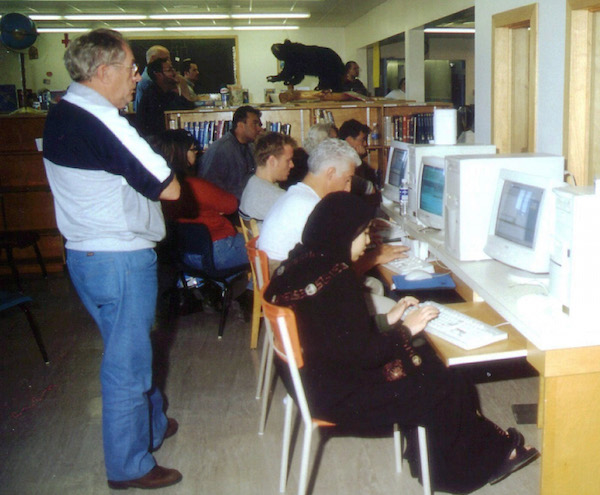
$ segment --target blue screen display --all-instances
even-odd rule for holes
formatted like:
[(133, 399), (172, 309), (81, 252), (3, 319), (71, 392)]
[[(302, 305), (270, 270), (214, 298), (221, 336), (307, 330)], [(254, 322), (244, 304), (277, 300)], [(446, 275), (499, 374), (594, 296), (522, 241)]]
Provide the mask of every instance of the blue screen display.
[(390, 165), (389, 178), (388, 183), (393, 186), (398, 187), (401, 185), (402, 181), (405, 177), (406, 168), (408, 155), (408, 151), (396, 148), (391, 148), (392, 156)]
[(443, 201), (445, 178), (445, 173), (443, 168), (435, 167), (423, 164), (422, 179), (420, 194), (420, 208), (429, 213), (435, 215), (442, 216), (443, 206)]

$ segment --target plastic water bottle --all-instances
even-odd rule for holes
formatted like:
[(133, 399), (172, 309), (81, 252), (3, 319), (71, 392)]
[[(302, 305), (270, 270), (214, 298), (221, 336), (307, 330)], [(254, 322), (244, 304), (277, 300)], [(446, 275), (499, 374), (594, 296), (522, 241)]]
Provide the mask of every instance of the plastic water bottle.
[(371, 134), (371, 141), (372, 145), (378, 145), (380, 137), (379, 132), (378, 124), (374, 122), (373, 128)]
[(399, 198), (400, 216), (406, 216), (408, 212), (408, 185), (406, 179), (403, 179), (399, 188)]

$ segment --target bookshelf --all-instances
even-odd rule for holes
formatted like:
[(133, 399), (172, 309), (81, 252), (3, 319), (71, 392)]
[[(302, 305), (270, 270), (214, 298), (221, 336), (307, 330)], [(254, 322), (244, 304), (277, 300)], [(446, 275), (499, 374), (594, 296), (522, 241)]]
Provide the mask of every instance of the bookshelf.
[[(48, 272), (62, 271), (65, 260), (63, 239), (57, 228), (55, 217), (53, 199), (46, 176), (41, 152), (37, 151), (35, 139), (42, 137), (45, 121), (45, 115), (20, 115), (0, 117), (0, 197), (2, 212), (2, 230), (33, 230), (41, 236), (38, 244)], [(14, 249), (13, 255), (20, 273), (41, 273), (33, 248)], [(0, 276), (11, 274), (3, 252), (0, 264)]]

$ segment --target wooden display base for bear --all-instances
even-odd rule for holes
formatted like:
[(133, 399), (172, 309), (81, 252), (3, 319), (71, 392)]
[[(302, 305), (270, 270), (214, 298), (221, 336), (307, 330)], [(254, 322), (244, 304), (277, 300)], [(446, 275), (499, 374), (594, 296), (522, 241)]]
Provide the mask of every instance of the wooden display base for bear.
[(348, 101), (353, 100), (368, 101), (368, 98), (360, 94), (352, 92), (335, 92), (327, 91), (305, 90), (293, 90), (293, 89), (279, 94), (279, 99), (281, 103), (296, 102), (321, 101)]

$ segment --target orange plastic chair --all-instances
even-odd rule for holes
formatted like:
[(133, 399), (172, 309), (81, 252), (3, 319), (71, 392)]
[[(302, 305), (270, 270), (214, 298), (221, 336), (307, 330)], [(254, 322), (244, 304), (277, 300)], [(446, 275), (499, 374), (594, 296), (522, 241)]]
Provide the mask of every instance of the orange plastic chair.
[[(298, 495), (305, 495), (308, 487), (308, 468), (312, 435), (313, 431), (317, 428), (335, 428), (339, 425), (312, 417), (305, 394), (299, 370), (303, 367), (304, 361), (295, 316), (292, 309), (274, 305), (265, 300), (263, 290), (263, 297), (262, 301), (265, 318), (270, 322), (272, 331), (274, 352), (283, 362), (287, 363), (292, 381), (296, 402), (304, 424), (304, 433), (298, 491)], [(280, 493), (285, 493), (292, 425), (292, 405), (294, 401), (289, 391), (285, 399), (285, 413), (280, 475)], [(425, 427), (418, 427), (418, 434), (423, 486), (425, 495), (431, 494), (427, 448)], [(401, 473), (402, 467), (400, 433), (398, 427), (394, 424), (393, 433), (396, 471)], [(323, 440), (318, 451), (322, 452)]]
[[(273, 372), (272, 368), (273, 356), (272, 333), (269, 328), (263, 338), (263, 346), (259, 370), (259, 374), (256, 392), (256, 400), (262, 399), (261, 412), (259, 423), (259, 435), (263, 435), (265, 426), (269, 400), (269, 394), (273, 379)], [(258, 237), (254, 237), (246, 243), (246, 247), (252, 270), (253, 277), (255, 282), (254, 287), (254, 296), (255, 294), (253, 313), (258, 314), (259, 321), (262, 314), (261, 301), (261, 290), (269, 282), (268, 259), (266, 253), (256, 247)], [(269, 321), (265, 320), (265, 328), (270, 325)]]
[[(253, 306), (251, 324), (251, 333), (250, 348), (255, 349), (257, 348), (260, 329), (261, 307), (260, 300), (260, 286), (256, 282), (256, 277), (254, 265), (251, 262), (253, 280), (255, 281), (254, 285)], [(238, 212), (243, 235), (246, 242), (247, 243), (258, 237), (259, 233), (258, 225), (256, 219), (248, 217), (239, 212)], [(253, 259), (249, 251), (248, 253), (249, 259)]]

